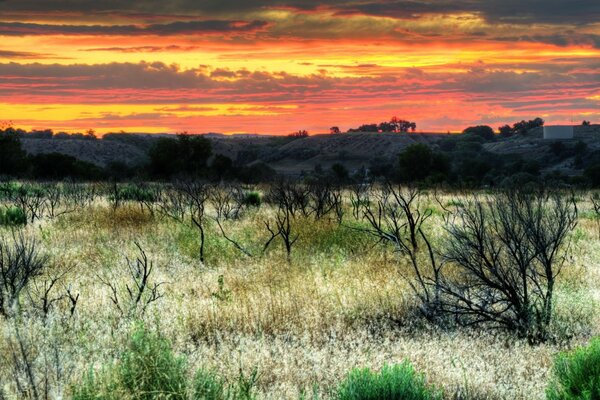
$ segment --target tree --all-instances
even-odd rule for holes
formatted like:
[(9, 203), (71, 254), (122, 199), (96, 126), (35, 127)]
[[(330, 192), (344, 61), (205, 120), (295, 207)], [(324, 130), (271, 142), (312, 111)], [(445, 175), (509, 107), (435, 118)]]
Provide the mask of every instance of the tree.
[(294, 132), (288, 135), (288, 137), (297, 138), (305, 138), (309, 136), (309, 135), (308, 131), (304, 130), (299, 130), (296, 132)]
[(392, 116), (390, 123), (394, 130), (392, 131), (397, 132), (409, 132), (409, 128), (413, 133), (416, 129), (416, 123), (401, 119), (397, 118), (399, 117), (394, 116), (393, 118)]
[(163, 178), (170, 178), (177, 174), (186, 175), (194, 177), (202, 176), (207, 171), (207, 161), (212, 152), (212, 148), (210, 140), (203, 136), (197, 135), (190, 135), (186, 133), (182, 133), (173, 138), (161, 137), (152, 146), (149, 151), (150, 165), (150, 171), (152, 175)]
[(514, 123), (512, 127), (505, 125), (499, 128), (500, 134), (503, 136), (511, 136), (515, 134), (525, 134), (530, 130), (535, 128), (543, 126), (545, 122), (542, 118), (537, 117), (535, 119), (527, 121), (523, 120), (519, 122)]
[(512, 128), (507, 124), (498, 128), (500, 136), (505, 137), (511, 136), (512, 134)]
[(182, 169), (182, 162), (179, 156), (179, 144), (176, 139), (172, 138), (161, 137), (153, 144), (149, 151), (150, 165), (150, 171), (152, 175), (163, 178), (169, 178)]
[(339, 127), (338, 126), (334, 126), (330, 128), (330, 134), (340, 134), (341, 132)]
[(8, 128), (3, 131), (0, 131), (0, 175), (23, 175), (26, 165), (26, 154), (22, 147), (22, 145), (17, 132), (14, 128)]
[(228, 176), (233, 170), (233, 163), (232, 159), (228, 157), (221, 154), (217, 154), (214, 158), (211, 164), (212, 174), (219, 180), (221, 180)]
[(203, 136), (199, 135), (190, 135), (185, 132), (177, 135), (179, 146), (179, 153), (182, 158), (184, 171), (191, 176), (201, 176), (206, 169), (208, 160), (212, 152), (212, 146), (210, 140)]
[(331, 169), (338, 181), (343, 182), (347, 181), (349, 176), (348, 170), (341, 164), (340, 163), (336, 163), (332, 165)]
[(419, 181), (424, 179), (430, 174), (432, 169), (433, 153), (429, 146), (419, 143), (417, 144), (413, 144), (405, 148), (399, 155), (399, 164), (401, 179), (404, 181)]
[(480, 126), (475, 126), (469, 127), (463, 130), (463, 134), (472, 134), (480, 137), (486, 140), (486, 141), (490, 141), (495, 139), (495, 135), (493, 130), (490, 126), (484, 125), (478, 125)]
[(582, 122), (582, 126), (590, 126), (591, 124), (592, 123), (588, 120), (583, 120)]
[(94, 129), (88, 129), (86, 132), (86, 137), (90, 139), (97, 139), (96, 133)]

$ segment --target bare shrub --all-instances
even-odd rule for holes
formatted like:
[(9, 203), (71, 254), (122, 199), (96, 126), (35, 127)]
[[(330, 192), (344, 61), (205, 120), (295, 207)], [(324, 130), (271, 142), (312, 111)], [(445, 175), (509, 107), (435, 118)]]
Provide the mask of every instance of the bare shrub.
[(0, 241), (0, 315), (7, 317), (11, 315), (13, 307), (18, 300), (21, 293), (29, 284), (34, 278), (42, 274), (47, 265), (48, 257), (40, 253), (34, 240), (26, 238), (22, 233), (13, 233), (12, 238), (12, 243), (7, 244), (4, 240)]
[(352, 214), (358, 221), (362, 216), (361, 211), (362, 213), (363, 206), (369, 202), (369, 195), (373, 187), (369, 184), (361, 183), (357, 183), (350, 186), (350, 201), (352, 208)]
[(199, 234), (199, 254), (200, 262), (204, 264), (205, 258), (205, 226), (207, 217), (206, 210), (207, 200), (209, 199), (210, 189), (208, 185), (197, 181), (182, 181), (177, 183), (171, 188), (165, 191), (158, 202), (158, 206), (162, 213), (168, 217), (180, 223), (185, 224), (191, 221), (191, 225), (197, 229)]
[(209, 194), (209, 198), (215, 210), (217, 219), (220, 220), (239, 219), (242, 213), (244, 205), (244, 192), (241, 187), (234, 185), (217, 185), (219, 186), (212, 187)]
[(155, 283), (151, 277), (154, 267), (152, 261), (149, 260), (145, 252), (139, 244), (135, 243), (140, 253), (138, 257), (135, 261), (127, 260), (128, 273), (129, 277), (128, 282), (120, 285), (108, 277), (99, 276), (100, 281), (109, 288), (111, 301), (122, 316), (132, 317), (133, 316), (142, 316), (150, 304), (160, 299), (163, 295), (160, 289), (164, 282)]
[(600, 193), (595, 193), (590, 196), (590, 200), (592, 203), (593, 210), (594, 214), (594, 218), (596, 222), (598, 230), (598, 237), (600, 240)]
[(291, 256), (292, 248), (300, 236), (294, 233), (292, 224), (293, 216), (289, 209), (280, 207), (277, 212), (273, 221), (265, 221), (265, 225), (271, 236), (264, 245), (263, 252), (264, 253), (275, 238), (279, 237), (285, 246), (288, 263), (291, 263)]
[(310, 203), (310, 193), (307, 187), (301, 184), (291, 182), (284, 180), (280, 180), (272, 185), (266, 197), (267, 201), (276, 207), (285, 209), (287, 213), (294, 217), (298, 214), (302, 214), (304, 216), (309, 216), (311, 211), (309, 207)]
[(487, 323), (513, 331), (533, 341), (542, 341), (548, 339), (549, 327), (552, 317), (555, 284), (565, 260), (569, 233), (577, 225), (577, 210), (574, 197), (555, 192), (539, 191), (532, 193), (508, 191), (486, 198), (474, 197), (450, 216), (447, 228), (449, 234), (444, 254), (444, 260), (456, 268), (453, 274), (445, 271), (440, 287), (443, 294), (440, 311), (444, 314), (454, 316), (458, 322), (469, 325)]
[[(366, 231), (383, 242), (391, 243), (400, 255), (409, 259), (414, 276), (404, 276), (421, 302), (421, 312), (428, 318), (432, 318), (436, 315), (440, 300), (439, 282), (443, 265), (437, 261), (436, 256), (430, 240), (423, 228), (424, 223), (432, 216), (432, 210), (423, 207), (422, 202), (423, 194), (419, 189), (412, 187), (396, 187), (387, 183), (381, 191), (375, 191), (369, 195), (361, 194), (362, 200), (369, 197), (370, 201), (361, 201), (363, 216), (370, 226)], [(420, 241), (424, 244), (427, 251), (426, 262), (419, 254)]]

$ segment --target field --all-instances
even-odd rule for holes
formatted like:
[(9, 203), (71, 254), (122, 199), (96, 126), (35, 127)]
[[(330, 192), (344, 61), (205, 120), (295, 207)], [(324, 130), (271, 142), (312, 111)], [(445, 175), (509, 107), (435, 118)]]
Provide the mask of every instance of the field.
[[(142, 186), (147, 196), (127, 196), (127, 191), (107, 185), (58, 185), (61, 192), (52, 212), (48, 195), (35, 207), (35, 194), (4, 196), (4, 205), (26, 204), (27, 225), (1, 227), (3, 247), (8, 248), (20, 236), (35, 241), (36, 251), (47, 257), (42, 270), (29, 281), (13, 304), (0, 319), (0, 398), (70, 398), (74, 386), (92, 369), (98, 371), (117, 358), (141, 320), (146, 328), (167, 338), (176, 354), (186, 356), (188, 374), (200, 369), (213, 371), (230, 383), (257, 372), (253, 393), (260, 399), (332, 398), (336, 387), (354, 367), (378, 368), (408, 359), (428, 382), (443, 390), (445, 398), (472, 399), (543, 399), (556, 353), (586, 343), (600, 332), (600, 251), (598, 229), (589, 193), (576, 193), (577, 225), (569, 232), (564, 246), (565, 263), (556, 283), (549, 339), (536, 343), (513, 333), (483, 325), (467, 326), (430, 322), (418, 312), (419, 301), (409, 283), (414, 277), (409, 259), (371, 233), (361, 211), (354, 214), (351, 189), (342, 189), (340, 206), (316, 218), (314, 210), (288, 216), (291, 250), (288, 254), (282, 234), (277, 236), (266, 246), (281, 214), (268, 186), (237, 188), (231, 193), (244, 194), (238, 210), (235, 196), (224, 200), (213, 193), (226, 193), (230, 188), (213, 189), (202, 198), (202, 209), (193, 210), (193, 204), (177, 205), (182, 199), (168, 193), (174, 189)], [(442, 249), (448, 241), (444, 208), (470, 199), (470, 193), (439, 193), (420, 191), (417, 206), (432, 213), (423, 226), (435, 249)], [(140, 302), (135, 302), (137, 266), (144, 265), (144, 254), (152, 267)], [(246, 200), (250, 192), (259, 192), (263, 202), (259, 207)], [(201, 257), (199, 230), (192, 217), (202, 225), (205, 241)], [(417, 253), (418, 260), (428, 257), (422, 245)]]

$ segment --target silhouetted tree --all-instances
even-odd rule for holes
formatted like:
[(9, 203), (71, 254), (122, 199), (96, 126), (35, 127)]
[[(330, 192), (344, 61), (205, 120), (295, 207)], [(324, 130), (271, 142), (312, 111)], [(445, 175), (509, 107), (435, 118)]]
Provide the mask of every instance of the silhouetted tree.
[(335, 126), (334, 126), (330, 128), (330, 134), (340, 134), (341, 132), (339, 127)]
[(413, 133), (416, 129), (416, 123), (401, 119), (395, 116), (391, 118), (390, 124), (393, 128), (394, 133), (395, 132), (408, 132), (410, 129)]
[(221, 154), (217, 154), (214, 158), (211, 164), (212, 175), (218, 180), (222, 180), (232, 174), (233, 170), (233, 163), (232, 159), (228, 157)]
[(13, 128), (8, 128), (3, 131), (0, 131), (0, 175), (22, 175), (26, 166), (26, 154), (22, 147), (17, 131)]
[(332, 171), (339, 182), (346, 182), (348, 179), (349, 175), (348, 171), (343, 165), (339, 163), (336, 163), (331, 166)]
[(304, 138), (309, 136), (309, 135), (308, 131), (304, 130), (299, 130), (296, 132), (294, 132), (288, 135), (288, 137), (297, 138)]
[(525, 134), (530, 130), (535, 128), (543, 126), (545, 122), (542, 118), (537, 117), (537, 118), (527, 121), (523, 120), (519, 122), (514, 123), (512, 127), (506, 125), (499, 127), (500, 134), (505, 137), (507, 136), (511, 136), (515, 134)]
[(207, 166), (207, 161), (211, 154), (212, 148), (210, 140), (203, 136), (197, 135), (190, 135), (186, 133), (178, 134), (176, 138), (160, 138), (154, 143), (149, 152), (150, 164), (150, 172), (155, 176), (163, 178), (169, 178), (177, 174), (186, 175), (194, 177), (202, 176), (206, 172)]
[(475, 126), (469, 127), (463, 130), (463, 134), (472, 134), (480, 137), (486, 140), (487, 141), (494, 140), (495, 136), (494, 132), (492, 128), (486, 125), (478, 125), (480, 126)]

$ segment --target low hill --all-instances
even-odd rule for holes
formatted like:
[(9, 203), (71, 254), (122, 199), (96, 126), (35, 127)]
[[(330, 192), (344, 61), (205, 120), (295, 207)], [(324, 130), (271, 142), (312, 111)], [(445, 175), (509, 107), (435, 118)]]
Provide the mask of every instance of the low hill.
[[(311, 171), (319, 165), (325, 170), (335, 163), (341, 163), (350, 171), (369, 166), (373, 160), (384, 161), (393, 161), (402, 150), (411, 144), (424, 143), (435, 148), (447, 138), (449, 134), (429, 133), (409, 134), (387, 133), (365, 133), (357, 132), (337, 135), (317, 135), (304, 138), (246, 135), (207, 135), (213, 143), (213, 154), (222, 154), (231, 158), (239, 165), (250, 165), (261, 162), (266, 163), (280, 173), (288, 175), (298, 175), (305, 171)], [(578, 142), (585, 144), (587, 155), (600, 153), (600, 125), (575, 127), (575, 139), (562, 141), (563, 145), (556, 145), (556, 140), (544, 140), (541, 127), (534, 129), (526, 134), (505, 138), (499, 138), (483, 145), (484, 150), (501, 155), (520, 155), (527, 159), (538, 161), (544, 172), (555, 170), (567, 175), (582, 174), (572, 150)], [(164, 135), (113, 134), (98, 140), (75, 138), (59, 138), (45, 139), (23, 138), (22, 142), (26, 151), (32, 154), (57, 152), (69, 155), (100, 166), (105, 166), (114, 162), (121, 162), (132, 165), (146, 163), (148, 151), (156, 139)], [(561, 146), (567, 149), (560, 154)]]

